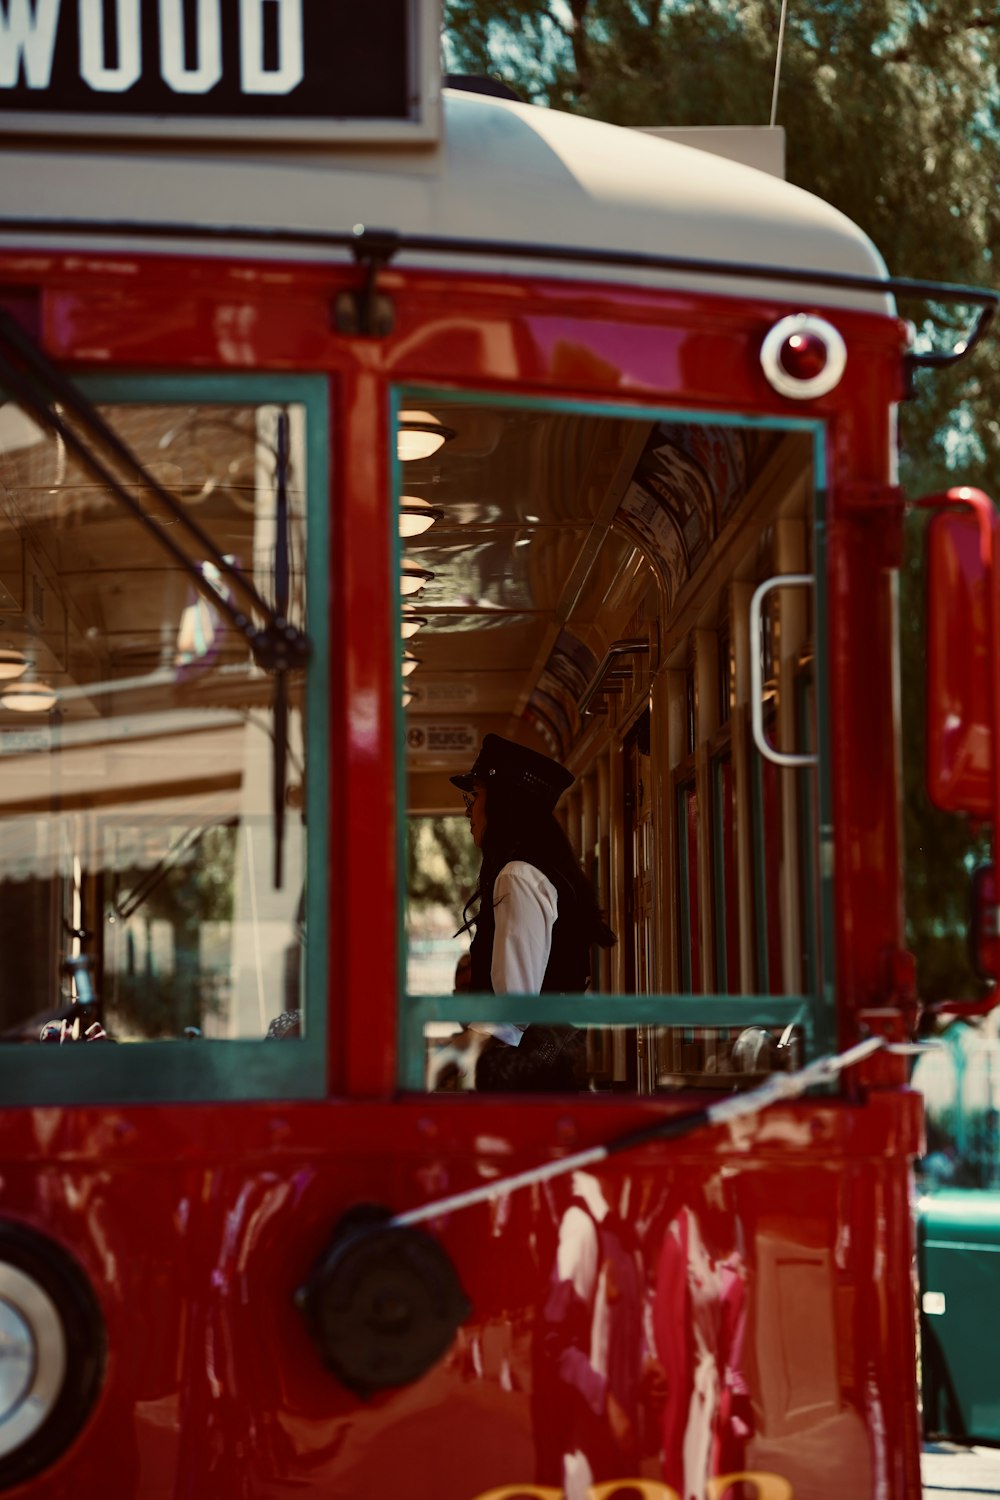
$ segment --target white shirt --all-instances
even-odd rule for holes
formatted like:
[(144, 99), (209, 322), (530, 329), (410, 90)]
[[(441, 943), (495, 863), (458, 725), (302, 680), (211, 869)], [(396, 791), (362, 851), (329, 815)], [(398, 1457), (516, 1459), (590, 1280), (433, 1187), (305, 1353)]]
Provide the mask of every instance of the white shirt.
[[(493, 904), (495, 927), (491, 967), (491, 980), (495, 994), (539, 994), (551, 951), (552, 929), (559, 913), (556, 888), (536, 867), (523, 861), (511, 861), (501, 868), (494, 883)], [(470, 1029), (486, 1031), (511, 1045), (519, 1045), (525, 1025), (478, 1023)]]
[(492, 954), (491, 978), (495, 994), (540, 994), (551, 950), (552, 929), (558, 914), (558, 899), (555, 887), (535, 866), (522, 861), (512, 861), (502, 867), (495, 880), (493, 895), (495, 930)]

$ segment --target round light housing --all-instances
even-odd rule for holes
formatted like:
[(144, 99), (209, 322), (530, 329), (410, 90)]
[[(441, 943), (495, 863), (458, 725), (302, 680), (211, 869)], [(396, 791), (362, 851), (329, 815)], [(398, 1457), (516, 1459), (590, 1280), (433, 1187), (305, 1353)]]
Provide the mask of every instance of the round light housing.
[(0, 693), (0, 707), (22, 713), (40, 713), (52, 710), (57, 700), (57, 693), (47, 683), (32, 681), (7, 682)]
[(434, 580), (434, 574), (428, 570), (420, 568), (413, 564), (404, 562), (401, 569), (400, 580), (400, 592), (405, 597), (417, 594), (430, 582)]
[(437, 521), (442, 520), (445, 512), (432, 506), (429, 501), (421, 497), (405, 495), (399, 501), (399, 534), (402, 539), (410, 538), (423, 534)]
[(421, 660), (411, 653), (407, 651), (403, 653), (401, 669), (403, 677), (408, 677), (421, 664)]
[(840, 383), (847, 361), (847, 345), (838, 330), (826, 320), (815, 315), (802, 313), (785, 317), (773, 326), (763, 340), (760, 354), (761, 364), (768, 382), (782, 395), (798, 400), (812, 399), (827, 394)]
[(445, 443), (456, 435), (453, 429), (448, 428), (432, 413), (420, 410), (405, 410), (400, 413), (397, 430), (397, 456), (400, 461), (405, 462), (423, 459), (434, 455)]
[(26, 671), (28, 664), (26, 656), (20, 651), (12, 647), (0, 647), (0, 681), (9, 681), (19, 678)]
[(401, 639), (405, 641), (411, 638), (422, 628), (427, 624), (427, 619), (413, 614), (403, 613), (401, 620)]

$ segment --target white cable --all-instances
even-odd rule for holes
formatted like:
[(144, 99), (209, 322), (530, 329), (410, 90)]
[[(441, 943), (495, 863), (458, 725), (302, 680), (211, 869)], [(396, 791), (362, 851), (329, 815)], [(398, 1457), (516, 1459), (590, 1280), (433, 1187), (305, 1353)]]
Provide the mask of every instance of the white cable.
[[(830, 1081), (842, 1071), (863, 1061), (886, 1044), (883, 1037), (869, 1037), (838, 1055), (822, 1057), (794, 1073), (772, 1075), (755, 1089), (728, 1096), (686, 1116), (668, 1118), (662, 1125), (663, 1139), (702, 1127), (757, 1113), (776, 1102), (797, 1097), (816, 1084)], [(597, 1164), (609, 1156), (655, 1140), (656, 1126), (645, 1128), (610, 1143), (585, 1150), (432, 1202), (394, 1216), (389, 1221), (392, 1227), (409, 1226), (444, 1216), (510, 1192)]]
[(772, 96), (770, 119), (769, 124), (773, 128), (776, 122), (777, 105), (783, 46), (787, 6), (787, 0), (782, 0)]

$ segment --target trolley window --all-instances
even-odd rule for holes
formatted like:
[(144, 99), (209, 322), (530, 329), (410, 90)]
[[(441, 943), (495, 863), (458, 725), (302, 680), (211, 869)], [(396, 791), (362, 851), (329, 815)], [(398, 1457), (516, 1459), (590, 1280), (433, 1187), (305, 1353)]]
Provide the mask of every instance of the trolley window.
[[(322, 956), (306, 938), (322, 905), (322, 864), (307, 848), (308, 763), (324, 756), (323, 643), (315, 641), (311, 663), (279, 675), (267, 668), (225, 605), (237, 602), (234, 568), (252, 580), (259, 594), (302, 629), (323, 557), (324, 386), (304, 378), (181, 379), (87, 383), (88, 394), (107, 423), (199, 528), (206, 547), (184, 536), (178, 518), (134, 478), (122, 479), (144, 516), (137, 519), (58, 434), (44, 430), (10, 402), (0, 407), (0, 694), (0, 1029), (8, 1044), (52, 1037), (60, 1046), (0, 1049), (5, 1099), (88, 1098), (233, 1097), (320, 1092), (323, 1086)], [(117, 1046), (66, 1046), (99, 1025)], [(183, 556), (162, 546), (156, 528), (180, 545)]]
[[(801, 587), (821, 535), (823, 433), (817, 425), (485, 399), (422, 391), (398, 394), (396, 414), (400, 664), (401, 866), (408, 873), (402, 913), (401, 1082), (406, 1087), (466, 1088), (472, 1080), (479, 1035), (538, 1022), (582, 1031), (586, 1088), (650, 1090), (749, 1083), (774, 1067), (793, 1067), (832, 1033), (818, 877), (817, 828), (831, 821), (816, 703), (825, 690), (819, 577), (815, 592)], [(594, 955), (587, 993), (518, 996), (470, 993), (464, 956), (479, 865), (452, 776), (469, 770), (486, 733), (497, 733), (560, 760), (577, 779), (556, 810), (619, 941)], [(777, 751), (818, 751), (816, 765), (788, 767), (764, 756), (751, 737), (751, 652), (760, 653), (764, 734)], [(750, 601), (758, 582), (776, 577), (756, 642), (750, 639)], [(799, 575), (797, 592), (779, 582), (783, 573)], [(810, 889), (795, 895), (800, 868)]]

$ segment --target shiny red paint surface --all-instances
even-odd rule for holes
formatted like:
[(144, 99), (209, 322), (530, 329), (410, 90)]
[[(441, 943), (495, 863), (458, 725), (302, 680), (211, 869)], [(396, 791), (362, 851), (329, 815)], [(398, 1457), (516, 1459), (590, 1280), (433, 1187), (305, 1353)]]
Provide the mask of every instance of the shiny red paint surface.
[[(497, 1107), (475, 1102), (21, 1111), (5, 1122), (4, 1212), (42, 1225), (78, 1257), (95, 1288), (107, 1323), (110, 1353), (105, 1386), (89, 1426), (59, 1465), (23, 1490), (42, 1500), (96, 1493), (113, 1480), (115, 1500), (166, 1500), (181, 1496), (384, 1495), (402, 1493), (468, 1500), (494, 1486), (532, 1480), (550, 1439), (574, 1421), (568, 1396), (534, 1411), (531, 1393), (546, 1381), (545, 1352), (562, 1353), (544, 1309), (560, 1224), (580, 1181), (519, 1193), (434, 1224), (474, 1307), (445, 1360), (415, 1385), (360, 1401), (324, 1370), (291, 1299), (347, 1206), (374, 1199), (399, 1209), (552, 1156), (553, 1147), (594, 1143), (658, 1116), (662, 1105), (580, 1106), (571, 1125), (562, 1106)], [(604, 1313), (633, 1393), (631, 1439), (603, 1443), (598, 1477), (661, 1476), (660, 1449), (671, 1452), (664, 1477), (673, 1474), (699, 1362), (726, 1462), (784, 1475), (797, 1495), (826, 1494), (825, 1475), (836, 1473), (841, 1494), (916, 1493), (907, 1156), (916, 1146), (919, 1114), (915, 1096), (873, 1096), (862, 1105), (818, 1104), (775, 1110), (758, 1121), (622, 1156), (593, 1174), (606, 1200), (630, 1227), (621, 1237), (639, 1266), (629, 1295), (641, 1297), (641, 1318), (605, 1298)], [(714, 1264), (725, 1260), (742, 1330), (725, 1327)], [(723, 1422), (722, 1409), (741, 1413), (738, 1425)]]
[[(330, 1098), (327, 1103), (6, 1111), (0, 1119), (0, 1212), (51, 1234), (77, 1255), (97, 1290), (109, 1330), (109, 1371), (95, 1415), (67, 1456), (23, 1491), (44, 1500), (105, 1494), (145, 1500), (410, 1495), (471, 1500), (495, 1486), (533, 1481), (547, 1432), (532, 1403), (562, 1352), (544, 1317), (566, 1189), (520, 1195), (505, 1207), (473, 1209), (436, 1226), (475, 1308), (445, 1361), (414, 1386), (359, 1402), (324, 1370), (291, 1299), (345, 1209), (372, 1200), (399, 1210), (568, 1149), (612, 1138), (674, 1106), (590, 1099), (550, 1105), (396, 1101), (396, 761), (390, 544), (390, 392), (404, 385), (823, 420), (826, 429), (832, 794), (836, 835), (836, 966), (840, 1040), (851, 1041), (866, 1010), (892, 1033), (906, 1030), (906, 1013), (888, 978), (902, 939), (890, 564), (899, 506), (858, 501), (859, 488), (884, 493), (890, 469), (888, 405), (900, 397), (901, 325), (869, 314), (829, 313), (849, 344), (847, 375), (830, 396), (798, 406), (773, 393), (756, 356), (766, 329), (794, 307), (582, 284), (387, 271), (381, 286), (395, 300), (395, 329), (385, 340), (343, 337), (332, 326), (333, 296), (360, 273), (331, 267), (91, 255), (8, 254), (0, 263), (0, 284), (39, 287), (45, 347), (73, 370), (318, 370), (330, 378), (332, 708), (329, 783)], [(699, 1367), (706, 1401), (739, 1406), (742, 1435), (728, 1416), (716, 1452), (788, 1479), (794, 1496), (910, 1496), (919, 1490), (908, 1160), (919, 1147), (919, 1105), (901, 1089), (905, 1063), (887, 1058), (866, 1071), (888, 1088), (839, 1104), (810, 1103), (618, 1160), (598, 1176), (605, 1199), (627, 1221), (644, 1317), (619, 1350), (636, 1402), (618, 1436), (601, 1426), (605, 1478), (662, 1477), (677, 1466), (676, 1425)], [(690, 1350), (705, 1263), (731, 1260), (731, 1298), (703, 1298), (702, 1330), (743, 1317), (740, 1351)], [(544, 1419), (568, 1431), (573, 1403), (563, 1393)], [(616, 1326), (606, 1295), (601, 1337)]]
[(994, 682), (996, 676), (994, 574), (998, 527), (995, 506), (980, 490), (961, 489), (921, 502), (937, 508), (927, 532), (928, 578), (927, 782), (930, 799), (943, 810), (965, 812), (996, 822), (998, 795), (992, 753), (997, 715)]

